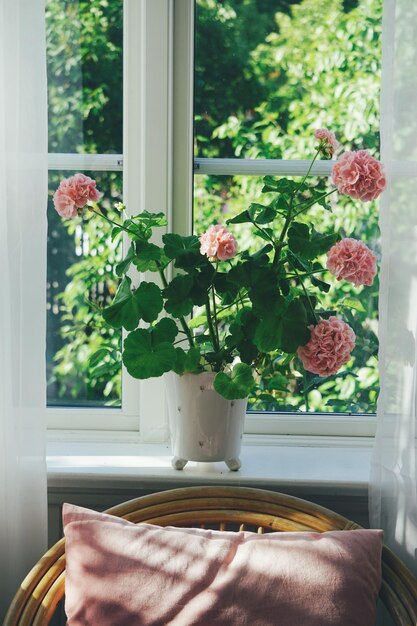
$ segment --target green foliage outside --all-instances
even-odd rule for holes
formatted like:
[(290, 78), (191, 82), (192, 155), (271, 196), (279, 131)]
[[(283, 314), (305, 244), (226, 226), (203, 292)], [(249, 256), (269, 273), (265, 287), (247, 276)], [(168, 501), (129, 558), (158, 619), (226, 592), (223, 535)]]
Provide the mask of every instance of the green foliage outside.
[[(195, 156), (300, 159), (310, 159), (314, 151), (313, 129), (324, 126), (334, 131), (345, 149), (367, 148), (378, 157), (380, 42), (382, 1), (304, 0), (300, 2), (269, 0), (197, 0), (195, 135)], [(79, 1), (78, 10), (84, 27), (78, 30), (80, 45), (76, 52), (64, 17), (78, 5), (64, 0), (47, 0), (48, 22), (50, 92), (51, 127), (50, 149), (56, 151), (121, 152), (121, 3), (108, 0)], [(111, 339), (116, 350), (120, 337), (104, 327), (93, 307), (107, 303), (116, 286), (112, 267), (118, 254), (111, 246), (107, 229), (87, 226), (84, 231), (89, 240), (88, 250), (75, 258), (70, 254), (71, 241), (61, 236), (68, 273), (58, 281), (61, 295), (54, 297), (60, 309), (54, 335), (61, 334), (53, 345), (58, 345), (51, 374), (54, 398), (101, 402), (104, 390), (106, 403), (120, 399), (120, 376), (109, 377), (103, 368), (96, 377), (89, 356)], [(308, 410), (373, 412), (378, 391), (376, 328), (378, 283), (359, 289), (334, 282), (331, 292), (345, 304), (344, 319), (357, 331), (358, 341), (351, 363), (337, 376), (324, 380), (308, 375), (284, 362), (276, 362), (259, 374), (260, 399), (252, 402), (253, 408), (267, 410)], [(224, 223), (261, 198), (261, 180), (256, 177), (196, 176), (194, 232), (201, 233), (210, 223)], [(320, 219), (320, 231), (339, 229), (341, 234), (361, 238), (377, 251), (378, 227), (377, 206), (338, 199), (332, 201), (332, 214), (311, 214), (311, 221)], [(99, 181), (107, 202), (120, 195), (120, 176), (108, 175)], [(251, 244), (245, 226), (236, 224), (233, 233), (241, 238), (243, 249)], [(59, 228), (51, 209), (50, 233)], [(98, 281), (100, 261), (105, 274)], [(108, 355), (107, 368), (112, 362), (112, 355)]]

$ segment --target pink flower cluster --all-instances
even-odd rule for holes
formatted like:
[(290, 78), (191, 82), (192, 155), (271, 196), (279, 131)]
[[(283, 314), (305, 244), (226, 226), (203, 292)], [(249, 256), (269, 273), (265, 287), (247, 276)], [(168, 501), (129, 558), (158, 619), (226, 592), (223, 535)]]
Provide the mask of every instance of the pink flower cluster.
[(352, 283), (356, 286), (366, 285), (371, 286), (377, 271), (376, 258), (374, 254), (362, 241), (351, 238), (345, 238), (333, 245), (327, 254), (327, 269), (339, 280), (344, 279)]
[(82, 209), (86, 206), (89, 201), (97, 201), (103, 194), (96, 189), (96, 181), (81, 173), (78, 173), (67, 179), (63, 179), (60, 184), (53, 197), (54, 206), (60, 216), (67, 219), (76, 217), (77, 215), (81, 215)]
[(333, 166), (332, 171), (332, 179), (339, 192), (364, 201), (374, 200), (386, 189), (386, 179), (384, 169), (381, 163), (369, 154), (368, 150), (360, 150), (356, 152), (347, 151), (342, 154), (337, 160)]
[(297, 354), (301, 358), (304, 368), (313, 373), (323, 377), (337, 373), (341, 366), (347, 362), (354, 347), (356, 337), (354, 332), (350, 326), (343, 321), (332, 315), (329, 319), (321, 319), (316, 326), (311, 325), (309, 328), (311, 332), (309, 342), (304, 346), (300, 346), (297, 350)]
[(320, 149), (323, 154), (327, 157), (331, 157), (336, 149), (338, 148), (339, 144), (335, 136), (332, 132), (324, 128), (314, 130), (314, 135), (320, 142)]
[(231, 259), (235, 256), (237, 249), (237, 242), (235, 238), (227, 229), (220, 225), (211, 225), (204, 234), (199, 237), (201, 254), (213, 259), (223, 261)]

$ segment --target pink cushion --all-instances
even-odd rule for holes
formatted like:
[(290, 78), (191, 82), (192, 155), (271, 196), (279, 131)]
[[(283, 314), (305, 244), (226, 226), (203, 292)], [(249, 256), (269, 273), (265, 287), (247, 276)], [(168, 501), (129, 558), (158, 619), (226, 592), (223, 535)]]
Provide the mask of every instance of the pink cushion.
[(66, 538), (66, 609), (69, 626), (250, 626), (370, 626), (374, 624), (376, 600), (381, 580), (381, 566), (382, 530), (337, 531), (322, 533), (307, 532), (258, 534), (195, 529), (163, 528), (146, 524), (136, 525), (115, 517), (66, 504), (64, 508), (64, 526)]

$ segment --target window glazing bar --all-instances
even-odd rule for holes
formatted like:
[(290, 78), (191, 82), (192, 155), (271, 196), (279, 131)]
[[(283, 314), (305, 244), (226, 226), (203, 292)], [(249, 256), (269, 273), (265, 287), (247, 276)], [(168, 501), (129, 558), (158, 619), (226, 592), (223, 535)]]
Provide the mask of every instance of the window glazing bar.
[(87, 170), (92, 171), (123, 171), (123, 155), (115, 154), (88, 154), (66, 153), (49, 153), (48, 158), (48, 170), (72, 170), (83, 171)]
[[(303, 176), (309, 168), (311, 161), (305, 160), (253, 159), (197, 158), (194, 161), (194, 173), (199, 174), (222, 175), (248, 175)], [(335, 162), (331, 160), (321, 160), (314, 163), (310, 174), (324, 176), (330, 175), (332, 166)]]

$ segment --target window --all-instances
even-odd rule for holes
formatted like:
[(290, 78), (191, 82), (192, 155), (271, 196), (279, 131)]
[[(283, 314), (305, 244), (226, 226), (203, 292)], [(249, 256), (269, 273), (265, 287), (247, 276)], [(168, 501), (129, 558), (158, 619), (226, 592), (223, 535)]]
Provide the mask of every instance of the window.
[[(298, 158), (304, 151), (290, 142), (276, 150), (274, 133), (286, 116), (289, 135), (302, 135), (295, 122), (304, 116), (303, 125), (312, 124), (317, 114), (297, 97), (301, 85), (292, 83), (292, 99), (287, 114), (288, 94), (274, 114), (275, 103), (264, 99), (273, 82), (282, 87), (270, 64), (274, 37), (285, 37), (274, 30), (274, 2), (196, 0), (196, 19), (193, 0), (123, 0), (98, 0), (86, 1), (48, 0), (47, 11), (53, 7), (62, 17), (49, 32), (50, 84), (62, 106), (51, 107), (52, 139), (50, 149), (51, 192), (60, 178), (82, 170), (106, 187), (106, 201), (121, 197), (132, 210), (166, 211), (170, 229), (185, 233), (192, 232), (193, 143), (196, 139), (194, 222), (204, 224), (204, 207), (210, 196), (215, 212), (226, 198), (231, 205), (245, 192), (245, 203), (258, 193), (257, 180), (272, 167), (274, 173), (290, 176), (300, 174)], [(79, 309), (89, 299), (100, 305), (114, 289), (111, 266), (122, 252), (116, 248), (108, 249), (108, 232), (100, 228), (98, 242), (76, 228), (66, 239), (65, 226), (50, 222), (48, 295), (51, 339), (48, 345), (50, 390), (50, 427), (64, 429), (95, 429), (116, 431), (139, 432), (144, 441), (162, 440), (166, 437), (165, 404), (159, 379), (141, 383), (115, 371), (115, 381), (106, 388), (107, 379), (91, 372), (82, 377), (74, 350), (91, 342), (92, 331), (102, 341), (111, 341), (116, 348), (121, 338), (101, 327), (98, 321)], [(289, 414), (265, 413), (248, 416), (247, 432), (259, 433), (348, 435), (371, 434), (372, 420), (357, 416)], [(199, 106), (217, 86), (213, 81), (233, 55), (213, 58), (201, 45), (210, 40), (198, 31), (201, 26), (210, 29), (209, 13), (227, 50), (226, 35), (242, 42), (237, 70), (246, 77), (219, 117), (210, 119)], [(86, 259), (89, 273), (94, 259), (103, 258), (103, 244), (109, 258), (98, 281), (95, 269), (93, 283), (63, 293), (67, 268)], [(57, 59), (65, 50), (68, 11), (91, 12), (103, 29), (112, 14), (116, 40), (75, 19), (78, 37), (68, 34), (68, 40), (81, 43), (63, 59)], [(344, 102), (351, 101), (351, 129), (344, 130), (362, 143), (376, 140), (371, 131), (356, 132), (363, 111), (357, 107), (368, 84), (358, 77), (362, 93), (347, 84)], [(100, 84), (89, 84), (86, 58), (104, 65), (97, 49), (87, 53), (89, 43), (104, 46), (109, 56), (110, 77), (97, 76), (90, 66), (89, 72)], [(197, 24), (196, 45), (196, 117), (193, 129), (194, 18)], [(105, 117), (105, 99), (116, 97), (117, 117)], [(264, 123), (256, 126), (255, 141), (249, 136), (260, 114), (256, 109), (262, 101), (271, 108), (262, 112)], [(354, 47), (356, 33), (348, 35), (357, 67), (362, 64), (361, 50)], [(72, 110), (77, 112), (69, 134), (61, 120)], [(56, 71), (61, 62), (74, 81), (64, 89), (62, 72)], [(246, 13), (246, 22), (233, 18), (233, 7)], [(120, 82), (108, 92), (99, 89), (110, 80)], [(263, 81), (262, 98), (254, 99), (255, 86)], [(93, 102), (98, 102), (95, 128), (85, 121), (96, 113)], [(256, 5), (262, 18), (255, 25), (252, 13)], [(355, 10), (353, 1), (344, 3), (346, 15)], [(117, 126), (117, 139), (109, 137), (108, 126)], [(377, 29), (369, 30), (370, 44), (378, 39)], [(290, 3), (281, 2), (287, 24)], [(76, 382), (69, 388), (66, 366)], [(338, 113), (339, 125), (346, 123), (343, 109)], [(378, 73), (371, 54), (369, 72)], [(212, 92), (212, 102), (221, 106), (217, 92)], [(302, 1), (314, 8), (323, 2)], [(377, 111), (371, 109), (367, 118), (377, 118)], [(58, 381), (60, 364), (64, 385)], [(271, 40), (264, 34), (275, 33)], [(240, 30), (233, 32), (238, 21)], [(344, 99), (334, 94), (339, 103)]]

